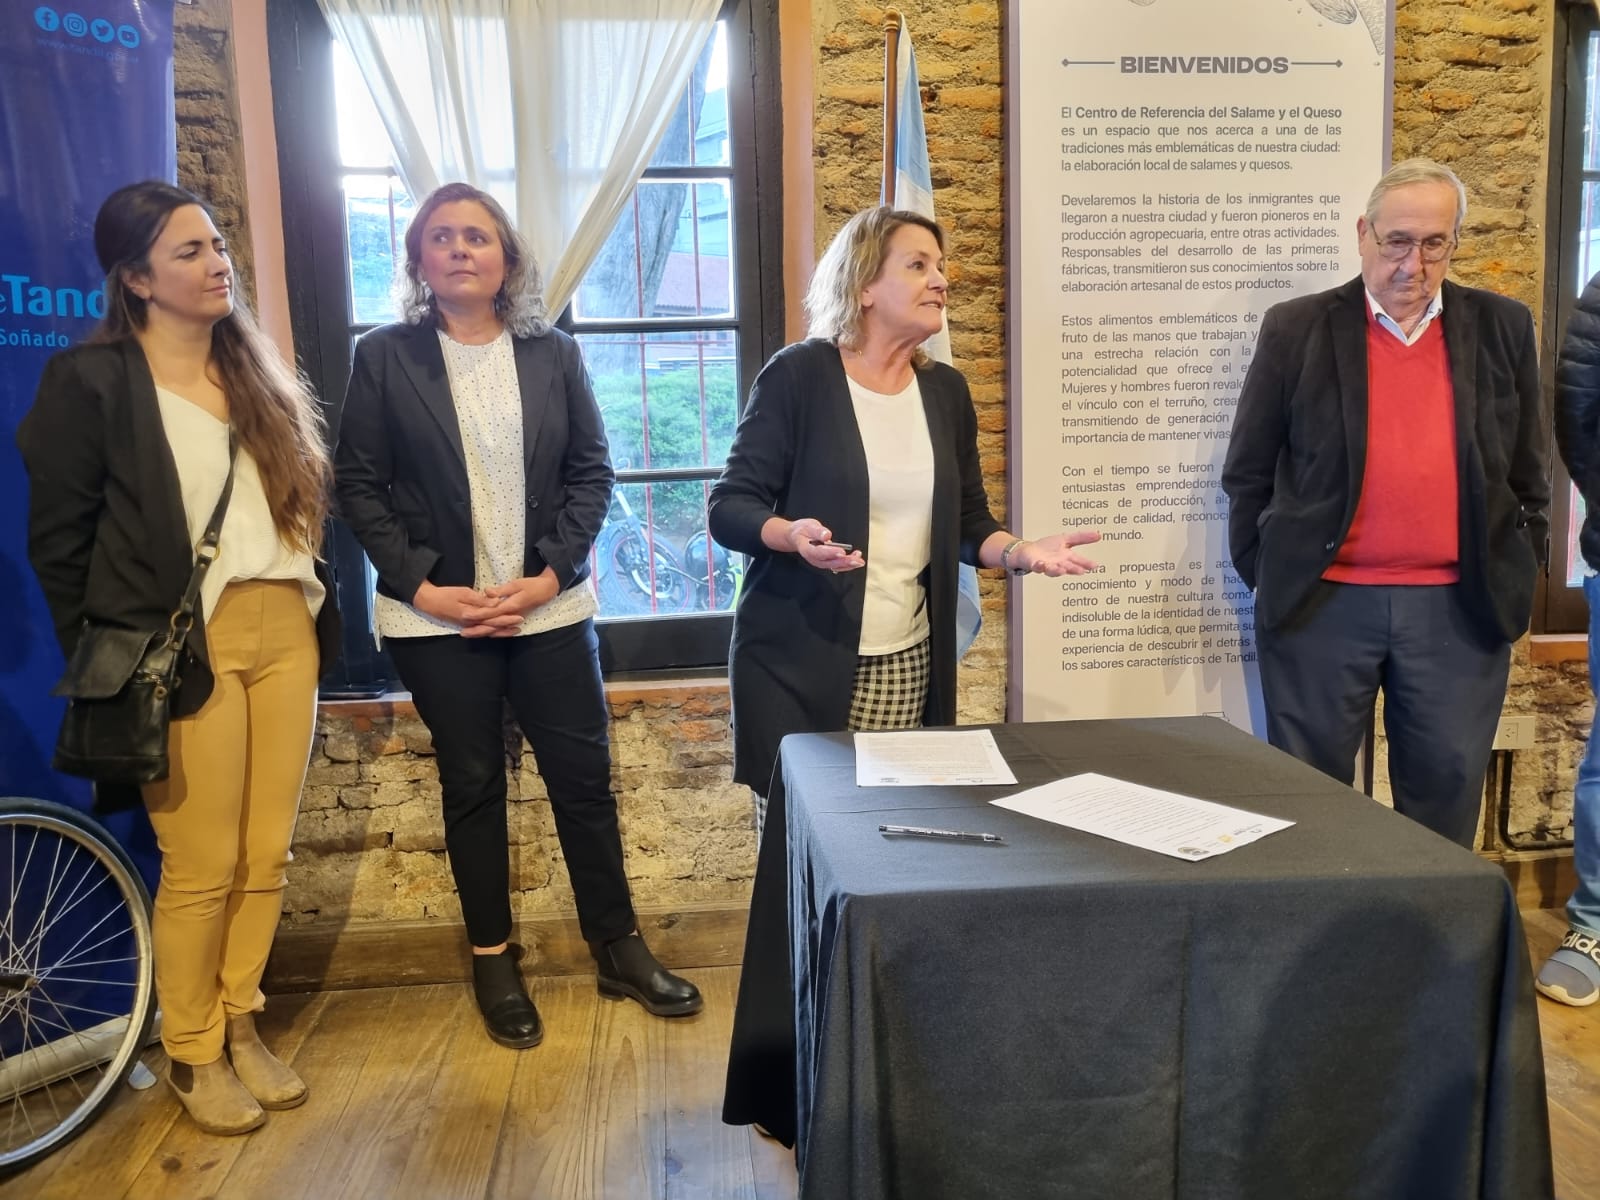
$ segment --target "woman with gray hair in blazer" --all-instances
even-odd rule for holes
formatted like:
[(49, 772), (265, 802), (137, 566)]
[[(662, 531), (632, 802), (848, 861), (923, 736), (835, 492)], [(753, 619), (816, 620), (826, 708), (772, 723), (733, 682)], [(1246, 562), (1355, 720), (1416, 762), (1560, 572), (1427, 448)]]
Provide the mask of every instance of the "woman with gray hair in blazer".
[(446, 845), (472, 949), (475, 995), (491, 1039), (514, 1048), (534, 1046), (544, 1036), (541, 1020), (523, 985), (511, 936), (503, 704), (508, 701), (545, 781), (585, 940), (597, 961), (600, 994), (635, 999), (655, 1016), (688, 1015), (702, 1006), (696, 987), (662, 968), (639, 936), (626, 878), (610, 771), (607, 709), (600, 673), (588, 557), (609, 506), (613, 477), (602, 421), (576, 342), (545, 321), (537, 265), (497, 200), (472, 186), (452, 182), (426, 197), (406, 231), (402, 321), (371, 331), (356, 348), (335, 457), (338, 505), (378, 573), (375, 626), (434, 741), (441, 786)]

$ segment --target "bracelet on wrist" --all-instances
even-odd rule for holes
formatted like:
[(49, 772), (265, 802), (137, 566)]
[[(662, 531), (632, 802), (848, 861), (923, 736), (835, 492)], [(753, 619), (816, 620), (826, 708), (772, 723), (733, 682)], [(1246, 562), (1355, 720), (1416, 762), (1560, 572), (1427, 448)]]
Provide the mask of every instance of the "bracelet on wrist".
[(1010, 566), (1009, 559), (1012, 553), (1023, 543), (1024, 539), (1020, 538), (1015, 538), (1002, 549), (1000, 556), (1000, 565), (1002, 569), (1007, 570), (1016, 575), (1021, 575), (1027, 573), (1025, 568)]

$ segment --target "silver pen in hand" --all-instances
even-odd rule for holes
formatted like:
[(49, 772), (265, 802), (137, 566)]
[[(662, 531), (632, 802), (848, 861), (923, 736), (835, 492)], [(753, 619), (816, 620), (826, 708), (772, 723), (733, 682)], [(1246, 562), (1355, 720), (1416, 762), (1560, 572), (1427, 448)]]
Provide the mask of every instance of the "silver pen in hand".
[(879, 831), (888, 834), (979, 842), (991, 844), (1004, 844), (1003, 837), (990, 833), (970, 832), (927, 827), (923, 827), (887, 824), (879, 824)]

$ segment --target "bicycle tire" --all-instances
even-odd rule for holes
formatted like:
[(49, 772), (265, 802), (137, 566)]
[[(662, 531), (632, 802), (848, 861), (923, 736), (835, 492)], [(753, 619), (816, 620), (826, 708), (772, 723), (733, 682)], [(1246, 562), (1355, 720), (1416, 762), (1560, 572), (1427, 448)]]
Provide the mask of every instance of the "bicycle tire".
[[(0, 1063), (0, 1177), (16, 1173), (63, 1146), (87, 1128), (114, 1097), (146, 1046), (155, 1014), (150, 896), (130, 858), (98, 822), (67, 806), (35, 799), (0, 798)], [(95, 903), (109, 907), (82, 933), (61, 923), (76, 911), (80, 922), (99, 912)], [(55, 1027), (65, 1033), (36, 1042), (37, 1032)], [(82, 1029), (83, 1014), (110, 1018)], [(112, 1005), (104, 1010), (81, 1003), (87, 998)], [(88, 958), (103, 948), (110, 957)]]

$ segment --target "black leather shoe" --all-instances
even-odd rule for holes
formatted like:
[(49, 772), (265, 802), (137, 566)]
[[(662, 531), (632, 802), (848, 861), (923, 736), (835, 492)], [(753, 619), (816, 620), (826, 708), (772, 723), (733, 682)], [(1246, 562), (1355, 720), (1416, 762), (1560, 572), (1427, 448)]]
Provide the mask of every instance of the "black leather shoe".
[(472, 955), (474, 994), (489, 1036), (496, 1043), (515, 1049), (534, 1047), (542, 1041), (544, 1029), (538, 1011), (527, 994), (519, 970), (520, 946), (510, 945), (498, 955)]
[(689, 1015), (699, 1012), (703, 1006), (701, 994), (693, 984), (667, 971), (655, 958), (637, 932), (609, 943), (591, 947), (597, 963), (598, 989), (601, 996), (612, 999), (632, 998), (653, 1015), (668, 1017)]

